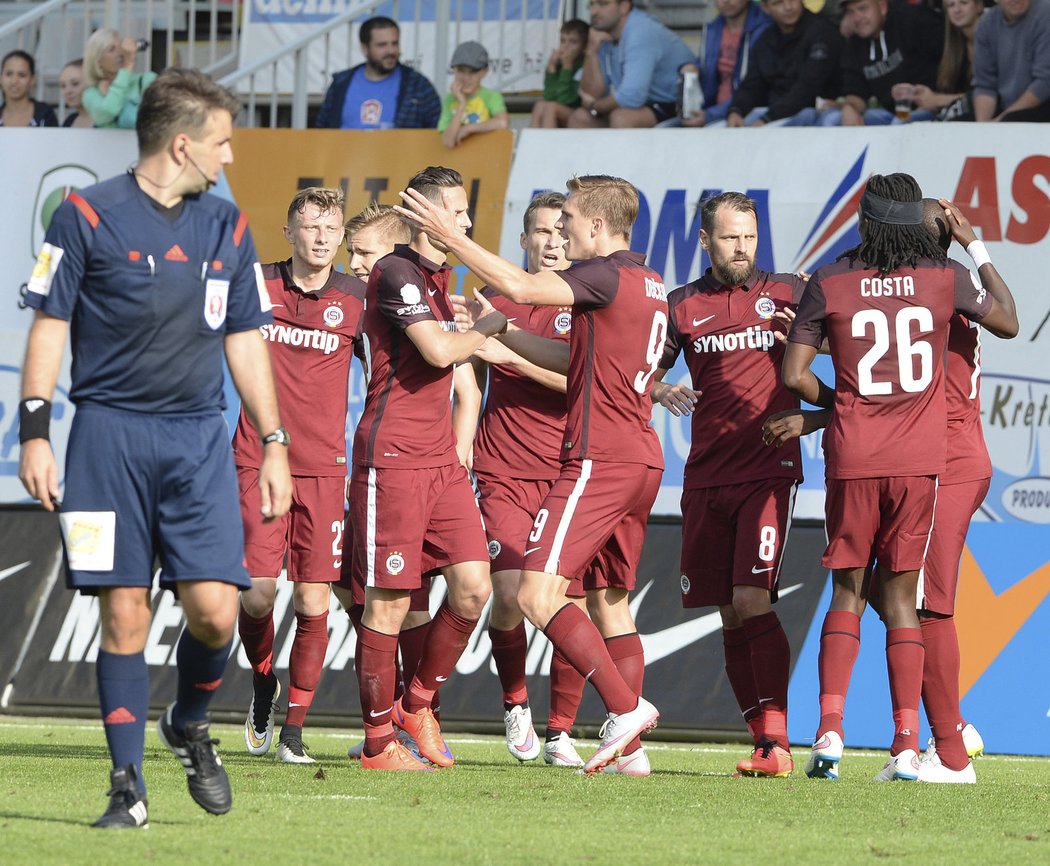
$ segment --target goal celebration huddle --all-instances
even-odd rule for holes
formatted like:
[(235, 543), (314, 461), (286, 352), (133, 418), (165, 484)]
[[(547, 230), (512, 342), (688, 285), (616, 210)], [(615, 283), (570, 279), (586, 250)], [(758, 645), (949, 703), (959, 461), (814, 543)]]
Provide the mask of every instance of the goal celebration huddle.
[[(722, 626), (725, 672), (754, 745), (734, 768), (743, 777), (784, 777), (796, 769), (787, 733), (790, 646), (775, 609), (796, 490), (803, 476), (799, 437), (824, 427), (827, 547), (815, 570), (830, 569), (834, 588), (819, 642), (820, 721), (803, 769), (810, 778), (837, 779), (849, 736), (845, 704), (868, 603), (885, 623), (893, 734), (879, 781), (974, 782), (973, 758), (984, 746), (959, 711), (959, 652), (953, 617), (959, 562), (969, 521), (988, 489), (991, 472), (978, 404), (981, 333), (1009, 340), (1019, 330), (1013, 297), (963, 214), (948, 200), (927, 197), (909, 174), (871, 175), (859, 204), (860, 244), (809, 276), (756, 269), (758, 221), (755, 201), (731, 191), (701, 201), (700, 241), (712, 265), (699, 279), (674, 289), (630, 246), (640, 195), (628, 179), (582, 172), (531, 201), (521, 216), (525, 269), (471, 241), (469, 199), (458, 171), (430, 165), (408, 178), (398, 204), (346, 214), (340, 189), (303, 188), (287, 206), (288, 259), (260, 265), (245, 214), (207, 191), (231, 161), (236, 99), (199, 72), (169, 69), (144, 94), (137, 121), (139, 160), (127, 173), (68, 195), (51, 222), (25, 297), (35, 311), (22, 382), (20, 476), (29, 493), (60, 515), (69, 588), (98, 596), (103, 630), (96, 668), (101, 713), (112, 763), (108, 807), (95, 827), (145, 827), (150, 803), (142, 766), (149, 686), (145, 657), (155, 559), (162, 586), (177, 593), (187, 620), (177, 648), (178, 687), (156, 730), (183, 765), (192, 799), (214, 815), (230, 811), (233, 791), (207, 720), (237, 630), (254, 675), (243, 732), (247, 752), (289, 763), (313, 763), (302, 736), (327, 651), (330, 596), (334, 591), (354, 624), (363, 739), (349, 750), (363, 770), (445, 772), (456, 760), (440, 729), (440, 697), (485, 610), (510, 755), (592, 774), (651, 775), (643, 738), (658, 722), (660, 709), (644, 697), (645, 657), (629, 604), (665, 461), (650, 419), (654, 404), (691, 419), (691, 447), (682, 484), (681, 596), (684, 607), (717, 607)], [(66, 340), (71, 343), (73, 420), (62, 497), (47, 431)], [(527, 620), (551, 641), (550, 712), (540, 736), (526, 686)], [(274, 609), (278, 577), (286, 568), (297, 623), (285, 682), (274, 671)], [(596, 751), (581, 756), (570, 734), (585, 689), (593, 686), (608, 713)], [(368, 385), (350, 453), (344, 439), (351, 365), (361, 364)], [(224, 359), (242, 402), (232, 445), (222, 416)], [(452, 255), (485, 285), (470, 298), (449, 293)], [(830, 354), (836, 380), (829, 386), (809, 369), (818, 351)], [(443, 576), (448, 594), (431, 617), (428, 590), (433, 576)], [(923, 754), (918, 741), (920, 699), (935, 736)], [(665, 381), (680, 354), (690, 384)], [(947, 257), (954, 242), (972, 258), (972, 270)], [(350, 273), (333, 266), (345, 246)]]

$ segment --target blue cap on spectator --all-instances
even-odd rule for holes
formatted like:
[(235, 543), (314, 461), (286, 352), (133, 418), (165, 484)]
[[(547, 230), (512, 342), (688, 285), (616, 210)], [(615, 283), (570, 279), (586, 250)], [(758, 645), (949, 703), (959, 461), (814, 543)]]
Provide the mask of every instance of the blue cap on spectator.
[(475, 41), (468, 41), (458, 45), (452, 56), (450, 64), (451, 67), (463, 66), (476, 70), (487, 68), (489, 64), (489, 54), (483, 45)]

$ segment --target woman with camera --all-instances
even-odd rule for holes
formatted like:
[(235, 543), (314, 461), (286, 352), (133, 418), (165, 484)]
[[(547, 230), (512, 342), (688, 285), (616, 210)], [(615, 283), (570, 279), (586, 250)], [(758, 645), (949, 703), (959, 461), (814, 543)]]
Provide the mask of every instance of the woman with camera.
[(139, 73), (134, 71), (137, 50), (147, 47), (148, 43), (129, 37), (122, 38), (115, 29), (101, 28), (94, 32), (87, 42), (84, 59), (84, 76), (88, 85), (81, 97), (83, 107), (92, 118), (96, 127), (134, 129), (141, 95), (157, 76), (151, 71)]

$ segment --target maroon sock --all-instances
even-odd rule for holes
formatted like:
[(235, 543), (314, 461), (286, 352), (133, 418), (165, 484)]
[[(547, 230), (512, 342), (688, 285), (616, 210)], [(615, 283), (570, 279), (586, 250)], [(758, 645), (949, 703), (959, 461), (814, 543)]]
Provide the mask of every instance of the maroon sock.
[(394, 682), (396, 675), (397, 636), (381, 633), (363, 625), (359, 628), (356, 664), (358, 675), (362, 713), (366, 734), (365, 753), (371, 757), (379, 754), (393, 738), (390, 719), (393, 706)]
[(819, 696), (821, 716), (817, 732), (818, 736), (826, 731), (835, 731), (842, 738), (844, 703), (860, 644), (860, 617), (850, 611), (829, 611), (825, 617), (822, 628), (818, 658)]
[(328, 613), (310, 617), (296, 611), (296, 630), (290, 654), (288, 704), (285, 724), (302, 728), (320, 678), (329, 639), (327, 623)]
[(750, 651), (750, 660), (762, 715), (763, 736), (783, 748), (788, 748), (786, 725), (789, 675), (790, 671), (790, 645), (776, 612), (770, 612), (743, 620), (743, 630), (746, 634)]
[(896, 755), (907, 749), (918, 751), (919, 706), (922, 687), (924, 656), (922, 630), (914, 628), (887, 629), (886, 642), (886, 653), (895, 731), (890, 750), (890, 755)]
[(254, 673), (265, 678), (272, 673), (272, 661), (274, 638), (274, 626), (272, 612), (258, 619), (249, 615), (242, 606), (239, 611), (238, 630), (245, 652)]
[(961, 731), (964, 725), (959, 704), (960, 654), (954, 618), (926, 618), (920, 622), (925, 651), (923, 668), (922, 699), (936, 742), (937, 755), (945, 766), (953, 770), (963, 770), (969, 762)]
[(528, 701), (525, 669), (528, 646), (524, 620), (517, 627), (509, 630), (498, 630), (490, 626), (488, 632), (491, 641), (493, 658), (502, 689), (504, 704), (521, 705)]
[(404, 709), (409, 712), (417, 712), (425, 707), (431, 707), (435, 692), (451, 673), (465, 648), (478, 620), (464, 618), (451, 609), (446, 599), (429, 625), (418, 666), (404, 697)]
[(418, 667), (430, 622), (399, 632), (398, 641), (400, 664), (400, 674), (396, 696), (401, 697), (404, 693), (405, 688), (412, 680)]
[(363, 614), (364, 614), (364, 605), (353, 605), (347, 610), (347, 614), (355, 630), (355, 633), (359, 636), (361, 631)]
[[(611, 657), (625, 682), (629, 687), (640, 695), (643, 689), (645, 667), (643, 647), (638, 632), (634, 632), (605, 639), (605, 644)], [(624, 755), (632, 754), (641, 746), (640, 737), (635, 737), (624, 749)]]
[(550, 737), (552, 731), (569, 733), (575, 720), (582, 697), (585, 681), (582, 675), (573, 667), (559, 650), (555, 647), (550, 666), (550, 707), (547, 726), (547, 736)]
[(756, 744), (761, 737), (761, 711), (758, 700), (758, 693), (755, 681), (747, 635), (743, 628), (729, 629), (723, 628), (722, 634), (725, 658), (725, 671), (740, 710)]
[(598, 630), (584, 612), (574, 604), (567, 603), (549, 619), (544, 632), (555, 646), (584, 678), (592, 683), (601, 697), (608, 712), (614, 713), (628, 712), (635, 709), (639, 695), (625, 683), (610, 655)]

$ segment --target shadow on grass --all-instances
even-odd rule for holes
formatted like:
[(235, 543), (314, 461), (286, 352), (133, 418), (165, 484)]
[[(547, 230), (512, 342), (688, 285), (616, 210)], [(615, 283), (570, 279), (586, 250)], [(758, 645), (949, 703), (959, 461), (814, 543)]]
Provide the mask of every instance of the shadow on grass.
[(90, 758), (104, 759), (109, 762), (109, 751), (105, 745), (89, 745), (79, 744), (72, 746), (68, 743), (58, 743), (50, 744), (13, 742), (5, 745), (0, 754), (12, 757), (28, 757), (71, 760), (79, 761)]
[(44, 816), (22, 813), (0, 811), (0, 820), (10, 819), (14, 820), (38, 822), (48, 824), (58, 824), (76, 827), (90, 828), (91, 821), (87, 820), (48, 816)]

